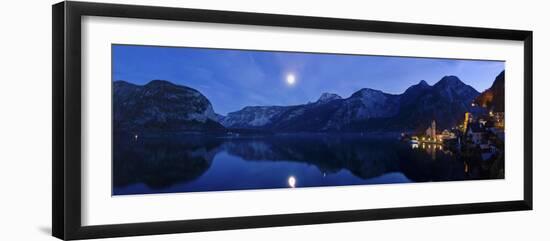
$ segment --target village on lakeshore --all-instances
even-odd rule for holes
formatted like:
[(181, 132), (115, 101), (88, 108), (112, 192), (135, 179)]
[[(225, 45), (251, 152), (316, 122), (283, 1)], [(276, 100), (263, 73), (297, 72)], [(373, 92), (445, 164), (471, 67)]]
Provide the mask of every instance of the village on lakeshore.
[[(491, 166), (498, 166), (499, 175), (503, 176), (504, 154), (505, 123), (504, 112), (497, 112), (489, 111), (488, 113), (475, 115), (470, 112), (465, 112), (463, 121), (450, 129), (438, 130), (436, 120), (433, 120), (425, 131), (411, 136), (405, 133), (401, 133), (401, 139), (405, 141), (409, 141), (412, 149), (421, 149), (427, 151), (434, 160), (437, 150), (449, 155), (458, 155), (465, 163), (465, 172), (468, 172), (468, 164), (472, 162), (490, 163)], [(472, 103), (473, 108), (476, 104)]]

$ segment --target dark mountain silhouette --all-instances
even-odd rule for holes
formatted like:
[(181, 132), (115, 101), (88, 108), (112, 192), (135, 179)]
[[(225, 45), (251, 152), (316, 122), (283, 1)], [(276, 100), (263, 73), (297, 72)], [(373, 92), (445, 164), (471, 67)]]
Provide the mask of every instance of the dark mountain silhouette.
[(463, 83), (455, 76), (445, 76), (433, 86), (426, 85), (428, 83), (422, 82), (409, 88), (403, 93), (398, 114), (386, 122), (385, 129), (392, 129), (397, 130), (401, 129), (410, 130), (424, 130), (432, 120), (436, 120), (437, 124), (440, 128), (449, 128), (456, 125), (464, 116), (464, 112), (473, 111), (471, 104), (474, 98), (480, 94), (472, 87)]
[(495, 112), (504, 112), (504, 108), (505, 88), (504, 90), (505, 73), (503, 70), (495, 79), (491, 87), (483, 92), (475, 99), (475, 103), (480, 106), (488, 109)]

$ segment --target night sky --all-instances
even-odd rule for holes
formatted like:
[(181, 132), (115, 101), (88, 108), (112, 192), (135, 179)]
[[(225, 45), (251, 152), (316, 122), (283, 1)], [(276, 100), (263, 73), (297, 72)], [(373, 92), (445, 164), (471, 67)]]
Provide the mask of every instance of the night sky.
[(432, 85), (446, 75), (456, 75), (465, 83), (473, 87), (480, 92), (490, 87), (495, 78), (504, 68), (504, 62), (496, 61), (461, 60), (373, 56), (364, 56), (255, 51), (137, 46), (113, 45), (112, 49), (113, 59), (113, 80), (122, 80), (141, 85), (155, 79), (166, 80), (198, 90), (210, 100), (216, 113), (223, 114), (239, 110), (246, 106), (263, 105), (293, 105), (316, 101), (323, 92), (335, 93), (345, 98), (361, 88), (369, 88), (381, 90), (387, 93), (400, 94), (410, 86), (424, 80)]

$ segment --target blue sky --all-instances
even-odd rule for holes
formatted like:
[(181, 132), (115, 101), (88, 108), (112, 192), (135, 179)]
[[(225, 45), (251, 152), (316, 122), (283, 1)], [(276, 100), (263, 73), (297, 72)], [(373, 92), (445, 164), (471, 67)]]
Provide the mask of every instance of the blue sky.
[[(112, 49), (113, 59), (113, 80), (122, 80), (141, 85), (156, 79), (166, 80), (198, 90), (210, 100), (216, 112), (222, 114), (239, 110), (246, 106), (263, 105), (293, 105), (316, 101), (323, 92), (335, 93), (345, 98), (361, 88), (379, 89), (387, 93), (400, 94), (410, 86), (424, 80), (433, 85), (445, 75), (456, 75), (465, 83), (472, 86), (480, 92), (490, 87), (495, 78), (504, 68), (504, 62), (496, 61), (463, 60), (397, 57), (298, 53), (263, 51), (251, 51), (172, 47), (113, 45)], [(296, 76), (294, 84), (288, 84), (288, 75)]]

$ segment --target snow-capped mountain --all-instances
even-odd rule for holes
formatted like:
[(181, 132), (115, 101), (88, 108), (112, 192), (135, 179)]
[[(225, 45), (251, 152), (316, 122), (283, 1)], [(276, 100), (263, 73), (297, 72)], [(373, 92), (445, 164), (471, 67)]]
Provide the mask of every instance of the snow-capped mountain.
[(342, 97), (336, 94), (332, 93), (323, 93), (320, 97), (315, 103), (322, 104), (335, 100), (343, 99), (342, 98)]
[(196, 90), (188, 87), (178, 85), (162, 80), (154, 80), (144, 85), (137, 85), (122, 81), (115, 81), (113, 84), (113, 121), (114, 129), (118, 131), (173, 130), (208, 130), (225, 129), (217, 121), (217, 117), (210, 102), (206, 97)]
[(253, 106), (251, 107), (246, 107), (238, 111), (229, 113), (221, 122), (224, 126), (234, 128), (259, 128), (271, 124), (273, 117), (281, 114), (287, 109), (291, 107), (279, 106)]

